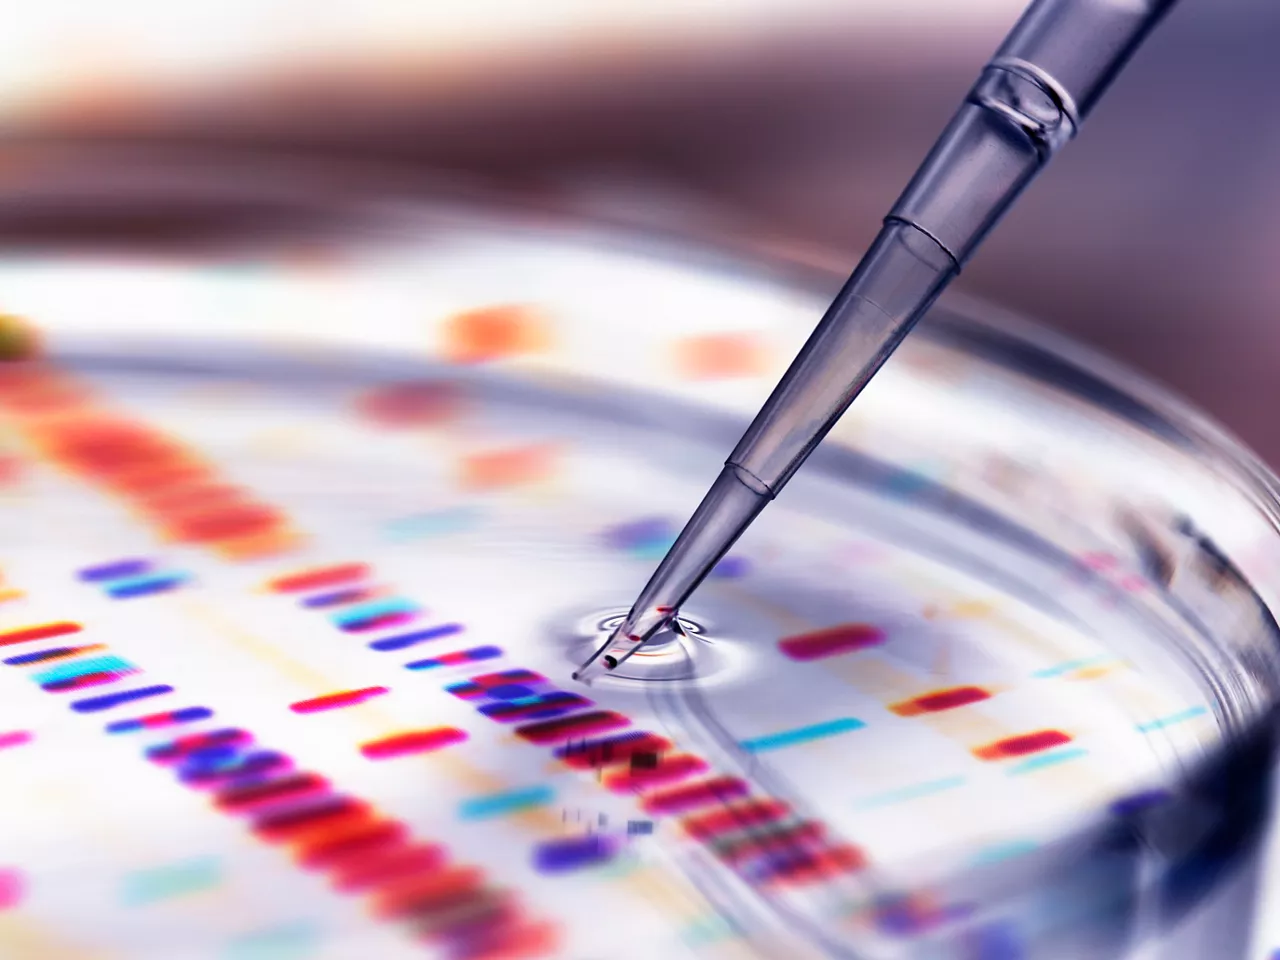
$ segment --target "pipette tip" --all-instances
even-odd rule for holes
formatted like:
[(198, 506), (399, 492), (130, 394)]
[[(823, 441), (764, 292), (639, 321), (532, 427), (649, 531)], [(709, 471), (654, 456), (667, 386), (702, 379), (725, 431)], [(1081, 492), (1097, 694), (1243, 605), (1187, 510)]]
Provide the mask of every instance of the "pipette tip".
[(645, 639), (642, 635), (628, 632), (632, 625), (630, 617), (571, 675), (573, 679), (587, 684), (593, 678), (615, 669), (637, 652), (645, 644)]
[(629, 654), (620, 650), (612, 651), (618, 636), (614, 634), (603, 644), (572, 674), (572, 678), (580, 682), (589, 683), (591, 679), (616, 668)]

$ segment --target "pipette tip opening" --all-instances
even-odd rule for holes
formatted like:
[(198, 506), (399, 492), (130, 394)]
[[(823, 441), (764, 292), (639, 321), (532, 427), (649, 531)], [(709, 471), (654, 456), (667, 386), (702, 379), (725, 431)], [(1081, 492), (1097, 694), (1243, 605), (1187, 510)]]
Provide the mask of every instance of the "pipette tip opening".
[(614, 670), (644, 645), (644, 641), (638, 636), (627, 636), (620, 630), (613, 634), (572, 675), (573, 679), (584, 682), (603, 673)]
[(622, 660), (616, 655), (604, 653), (614, 644), (614, 637), (611, 636), (605, 643), (572, 674), (572, 679), (585, 683), (589, 683), (591, 679), (616, 668)]

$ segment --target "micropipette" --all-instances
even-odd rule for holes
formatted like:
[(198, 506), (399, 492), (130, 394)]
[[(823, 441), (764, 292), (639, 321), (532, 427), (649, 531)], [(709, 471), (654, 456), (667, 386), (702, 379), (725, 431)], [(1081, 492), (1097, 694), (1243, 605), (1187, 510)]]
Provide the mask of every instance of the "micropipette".
[(665, 626), (678, 630), (677, 610), (806, 459), (1047, 161), (1071, 138), (1123, 66), (1175, 0), (1037, 0), (1029, 6), (992, 59), (884, 221), (882, 229), (724, 465), (722, 471), (620, 625), (573, 676), (584, 681), (627, 660)]

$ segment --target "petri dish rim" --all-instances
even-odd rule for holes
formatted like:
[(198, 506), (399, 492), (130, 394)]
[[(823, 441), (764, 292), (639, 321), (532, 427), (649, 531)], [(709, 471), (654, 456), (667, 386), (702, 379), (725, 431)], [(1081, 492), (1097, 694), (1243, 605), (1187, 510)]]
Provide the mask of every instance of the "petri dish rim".
[[(1224, 868), (1246, 858), (1265, 811), (1276, 707), (1274, 699), (1262, 705), (1248, 722), (1237, 724), (1225, 748), (1169, 786), (1168, 794), (1103, 815), (1043, 849), (981, 866), (946, 885), (971, 892), (981, 889), (1003, 918), (968, 924), (969, 933), (1007, 921), (1010, 912), (1023, 917), (1053, 912), (1048, 901), (1063, 898), (1064, 891), (1115, 915), (1114, 930), (1090, 947), (1099, 956), (1127, 941), (1135, 913), (1152, 908), (1169, 923), (1212, 886), (1212, 866)], [(1212, 466), (1255, 506), (1261, 522), (1280, 540), (1280, 484), (1250, 452), (1214, 423), (1160, 387), (1079, 345), (978, 302), (949, 296), (916, 334), (919, 338), (977, 355), (1018, 375), (1045, 382)], [(557, 223), (594, 232), (620, 248), (675, 258), (738, 276), (759, 268), (779, 282), (819, 292), (841, 277), (775, 259), (745, 258), (728, 245), (688, 244), (633, 231), (621, 239), (616, 229), (557, 212), (517, 215), (498, 202), (482, 203), (472, 196), (448, 213), (407, 213), (382, 201), (362, 210), (357, 220), (362, 233), (388, 213), (388, 237), (421, 229), (424, 220), (446, 224), (477, 217), (533, 233), (555, 228)], [(1202, 821), (1207, 806), (1217, 827), (1190, 850), (1177, 850), (1171, 839), (1192, 815)], [(139, 345), (120, 341), (108, 352), (129, 363), (140, 362)], [(1011, 908), (1030, 876), (1036, 879), (1035, 901)], [(1164, 862), (1154, 880), (1138, 867), (1154, 853)], [(180, 220), (183, 199), (170, 195), (163, 203)], [(1272, 609), (1270, 586), (1260, 584), (1263, 608)], [(820, 470), (840, 454), (815, 460)], [(1270, 667), (1275, 670), (1280, 651), (1272, 649)], [(1098, 883), (1099, 871), (1115, 883)], [(157, 361), (170, 351), (160, 345)], [(1062, 921), (1051, 925), (1060, 934)]]

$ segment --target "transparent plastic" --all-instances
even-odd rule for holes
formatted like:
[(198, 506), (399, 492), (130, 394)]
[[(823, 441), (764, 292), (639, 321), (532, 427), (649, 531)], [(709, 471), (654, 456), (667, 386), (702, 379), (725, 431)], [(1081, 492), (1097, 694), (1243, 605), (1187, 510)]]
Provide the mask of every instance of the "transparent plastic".
[(1082, 120), (1174, 0), (1038, 0), (1023, 14), (886, 218), (884, 227), (727, 461), (727, 465), (617, 631), (578, 671), (579, 680), (624, 662), (664, 626), (731, 545), (802, 464), (1051, 156), (1076, 134)]

